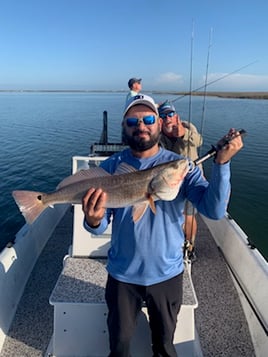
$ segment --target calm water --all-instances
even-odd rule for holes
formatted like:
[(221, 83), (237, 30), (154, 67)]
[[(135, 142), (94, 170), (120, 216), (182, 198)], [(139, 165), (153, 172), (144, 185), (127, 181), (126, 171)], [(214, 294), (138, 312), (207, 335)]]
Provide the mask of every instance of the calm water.
[[(53, 190), (59, 181), (71, 173), (71, 156), (76, 155), (85, 155), (89, 153), (90, 144), (99, 139), (102, 127), (102, 114), (104, 110), (108, 110), (109, 122), (109, 141), (120, 141), (121, 128), (120, 128), (122, 109), (125, 99), (125, 94), (114, 93), (0, 93), (0, 123), (1, 127), (0, 136), (1, 148), (0, 159), (1, 175), (0, 220), (1, 224), (0, 239), (0, 250), (10, 241), (14, 240), (14, 235), (24, 223), (24, 219), (20, 214), (10, 192), (15, 189), (25, 189), (46, 191)], [(268, 259), (268, 245), (267, 241), (268, 225), (267, 221), (268, 205), (268, 186), (267, 182), (268, 172), (267, 158), (268, 148), (268, 101), (262, 100), (247, 100), (207, 98), (206, 103), (205, 118), (202, 123), (203, 97), (193, 97), (191, 106), (192, 120), (199, 130), (203, 126), (204, 145), (202, 149), (203, 154), (231, 127), (244, 128), (248, 132), (243, 150), (232, 160), (232, 195), (228, 211), (264, 255)], [(174, 103), (182, 118), (187, 120), (189, 111), (189, 97), (178, 100)], [(166, 99), (175, 99), (174, 96), (155, 95), (155, 101), (160, 102)], [(205, 162), (205, 171), (208, 177), (211, 160)]]

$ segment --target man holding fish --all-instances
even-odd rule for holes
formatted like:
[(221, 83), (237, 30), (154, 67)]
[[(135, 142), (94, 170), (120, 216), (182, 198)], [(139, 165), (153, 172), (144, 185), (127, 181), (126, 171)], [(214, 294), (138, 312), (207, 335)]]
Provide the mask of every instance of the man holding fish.
[[(140, 173), (140, 177), (127, 184), (132, 188), (139, 188), (142, 184), (142, 176), (156, 166), (161, 168), (150, 181), (142, 199), (136, 200), (132, 206), (118, 208), (108, 207), (109, 193), (99, 186), (91, 187), (83, 197), (82, 205), (85, 216), (84, 225), (88, 231), (97, 235), (105, 231), (112, 217), (112, 235), (107, 265), (108, 275), (106, 290), (106, 300), (109, 311), (107, 320), (110, 340), (110, 356), (125, 357), (130, 356), (130, 341), (134, 331), (137, 316), (145, 301), (148, 311), (152, 336), (152, 344), (153, 356), (176, 356), (173, 340), (177, 318), (182, 301), (183, 255), (182, 247), (184, 242), (184, 235), (182, 227), (184, 222), (184, 203), (187, 198), (199, 212), (212, 219), (220, 219), (225, 215), (230, 193), (230, 160), (243, 146), (241, 136), (232, 128), (226, 136), (231, 140), (216, 154), (212, 169), (210, 183), (205, 179), (198, 167), (189, 169), (189, 165), (183, 157), (159, 146), (162, 120), (158, 115), (157, 105), (151, 97), (141, 94), (129, 99), (123, 114), (122, 129), (124, 140), (130, 148), (115, 154), (101, 164), (103, 169), (114, 176), (132, 172)], [(168, 166), (171, 161), (175, 161), (172, 166)]]
[[(162, 134), (160, 140), (161, 145), (165, 148), (169, 150), (190, 158), (192, 160), (196, 160), (198, 157), (198, 148), (203, 144), (203, 138), (194, 125), (190, 122), (181, 120), (172, 102), (167, 100), (159, 105), (158, 110), (159, 115), (163, 122), (162, 127)], [(186, 242), (185, 246), (187, 247), (187, 256), (193, 263), (196, 259), (195, 246), (195, 240), (197, 232), (197, 228), (196, 211), (191, 202), (186, 199), (185, 206), (185, 210), (184, 212), (185, 216), (184, 229)], [(200, 169), (203, 171), (202, 165), (199, 165)]]

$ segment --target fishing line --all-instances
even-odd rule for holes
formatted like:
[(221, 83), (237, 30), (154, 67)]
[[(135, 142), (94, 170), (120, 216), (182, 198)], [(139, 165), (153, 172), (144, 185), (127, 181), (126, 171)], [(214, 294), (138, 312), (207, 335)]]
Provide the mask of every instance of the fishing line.
[[(189, 94), (190, 92), (189, 99), (189, 110), (188, 121), (189, 125), (191, 123), (192, 113), (192, 94), (191, 96), (192, 90), (192, 86), (193, 68), (193, 52), (194, 34), (194, 21), (192, 24), (191, 40), (190, 55), (190, 70), (189, 87)], [(188, 139), (188, 153), (189, 151), (189, 137)]]
[[(189, 93), (191, 93), (192, 93), (192, 88), (193, 68), (193, 57), (194, 37), (194, 20), (192, 23), (191, 39), (190, 44), (190, 64), (189, 83)], [(192, 117), (192, 95), (190, 94), (189, 97), (188, 121), (187, 119), (188, 126), (188, 138), (186, 138), (187, 140), (187, 156), (189, 156), (190, 150), (190, 128)]]
[[(188, 130), (187, 147), (187, 155), (189, 158), (190, 148), (190, 132), (192, 117), (192, 97), (191, 92), (192, 94), (193, 62), (194, 38), (194, 20), (192, 23), (191, 39), (190, 54), (190, 68), (189, 89), (189, 108), (188, 121), (187, 119), (188, 125)], [(185, 227), (187, 227), (187, 220), (189, 219), (188, 216), (190, 216), (194, 217), (195, 212), (193, 207), (189, 206), (189, 202), (187, 201), (186, 200), (184, 214), (185, 212)], [(194, 219), (191, 219), (190, 228), (190, 240), (189, 244), (191, 244), (192, 243), (194, 227)], [(185, 232), (185, 237), (187, 236), (186, 233), (186, 229)], [(187, 239), (186, 242), (187, 244)]]
[[(192, 93), (192, 87), (193, 69), (193, 56), (194, 38), (194, 20), (192, 23), (191, 39), (190, 44), (190, 64), (189, 83), (189, 93), (191, 93)], [(189, 97), (189, 103), (188, 120), (187, 120), (189, 128), (188, 132), (187, 145), (187, 156), (189, 156), (190, 148), (190, 134), (189, 136), (190, 130), (190, 126), (192, 118), (192, 95), (190, 94)]]
[[(220, 77), (212, 81), (208, 82), (206, 86), (208, 86), (213, 84), (236, 73), (258, 62), (257, 60), (254, 61), (249, 63), (235, 70)], [(200, 90), (201, 88), (202, 90), (205, 86), (206, 85), (203, 85), (191, 91), (191, 94), (190, 92), (184, 93), (186, 94), (181, 95), (176, 98), (170, 101), (173, 102), (174, 102)]]
[(210, 55), (210, 50), (212, 46), (212, 28), (211, 28), (209, 36), (209, 43), (207, 56), (206, 71), (205, 81), (204, 90), (203, 102), (202, 109), (201, 125), (200, 129), (200, 133), (201, 135), (199, 145), (197, 151), (198, 151), (198, 155), (201, 156), (202, 150), (202, 145), (201, 144), (203, 136), (204, 130), (205, 115), (206, 103), (208, 80), (209, 65)]

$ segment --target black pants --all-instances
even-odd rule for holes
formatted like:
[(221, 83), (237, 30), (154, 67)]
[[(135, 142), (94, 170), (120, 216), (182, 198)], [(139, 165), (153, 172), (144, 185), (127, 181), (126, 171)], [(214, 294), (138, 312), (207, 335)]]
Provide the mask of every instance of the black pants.
[(148, 286), (143, 286), (119, 282), (109, 275), (108, 277), (105, 296), (109, 311), (107, 320), (109, 332), (110, 344), (110, 357), (130, 357), (130, 342), (136, 326), (137, 317), (142, 307), (144, 300), (148, 310), (150, 329), (151, 327), (153, 357), (173, 357), (177, 356), (173, 342), (174, 334), (178, 315), (182, 301), (182, 284), (183, 274), (179, 274), (178, 276), (161, 283)]

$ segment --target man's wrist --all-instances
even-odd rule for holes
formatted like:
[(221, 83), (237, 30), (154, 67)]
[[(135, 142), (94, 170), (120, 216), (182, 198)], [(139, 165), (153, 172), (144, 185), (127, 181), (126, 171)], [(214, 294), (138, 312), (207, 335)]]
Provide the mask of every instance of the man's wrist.
[(87, 219), (85, 217), (85, 221), (88, 226), (93, 229), (95, 229), (99, 227), (101, 225), (101, 221), (92, 223), (89, 223)]

